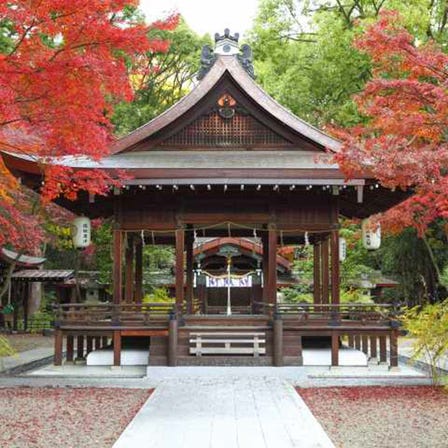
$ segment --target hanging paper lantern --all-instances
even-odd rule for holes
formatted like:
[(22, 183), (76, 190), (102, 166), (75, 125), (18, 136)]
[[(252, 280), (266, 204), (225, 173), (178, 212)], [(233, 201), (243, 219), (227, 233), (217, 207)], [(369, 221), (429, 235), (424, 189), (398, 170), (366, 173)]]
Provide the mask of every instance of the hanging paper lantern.
[(371, 225), (368, 219), (364, 219), (362, 223), (362, 237), (363, 245), (366, 249), (371, 250), (375, 250), (380, 248), (381, 242), (381, 228), (379, 224), (374, 225), (376, 226)]
[(89, 218), (85, 217), (78, 217), (73, 220), (72, 227), (72, 236), (73, 244), (75, 248), (85, 248), (89, 246), (91, 242), (91, 223)]
[(339, 237), (339, 261), (343, 261), (346, 259), (347, 253), (347, 244), (346, 239), (341, 237), (340, 239)]

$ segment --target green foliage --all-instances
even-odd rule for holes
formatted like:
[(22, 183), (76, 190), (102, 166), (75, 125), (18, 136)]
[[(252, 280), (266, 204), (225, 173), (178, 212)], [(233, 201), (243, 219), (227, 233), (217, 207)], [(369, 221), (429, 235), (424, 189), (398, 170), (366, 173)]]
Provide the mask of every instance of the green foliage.
[(366, 294), (363, 289), (357, 288), (352, 288), (345, 290), (341, 291), (340, 300), (341, 303), (362, 303), (369, 304), (373, 303), (373, 301), (369, 294)]
[(11, 356), (16, 354), (16, 352), (12, 346), (10, 344), (7, 338), (3, 336), (0, 335), (0, 358), (2, 357)]
[(145, 245), (143, 253), (143, 260), (145, 268), (151, 271), (161, 270), (172, 267), (174, 263), (174, 249), (172, 246), (160, 245)]
[(105, 221), (99, 226), (92, 227), (92, 241), (95, 247), (95, 250), (91, 262), (93, 270), (99, 271), (98, 283), (112, 285), (112, 225), (110, 221)]
[(137, 71), (145, 74), (133, 76), (134, 83), (135, 99), (130, 103), (122, 103), (116, 106), (113, 121), (117, 135), (124, 135), (144, 124), (165, 110), (183, 97), (192, 86), (193, 79), (199, 67), (201, 50), (203, 45), (212, 43), (209, 36), (200, 37), (189, 28), (185, 21), (181, 20), (176, 29), (172, 31), (154, 29), (150, 31), (150, 38), (163, 40), (168, 39), (171, 43), (167, 53), (149, 53), (140, 60)]
[(415, 338), (413, 349), (413, 359), (423, 358), (430, 364), (432, 376), (435, 382), (440, 380), (438, 368), (443, 357), (448, 355), (448, 300), (435, 304), (429, 304), (422, 307), (414, 307), (406, 310), (402, 318), (405, 328), (408, 330), (411, 337)]
[(440, 281), (444, 288), (448, 288), (448, 265), (446, 265), (441, 274)]
[(29, 329), (31, 333), (41, 333), (43, 328), (44, 329), (48, 329), (52, 328), (55, 319), (54, 314), (52, 311), (38, 311), (33, 314), (32, 318), (38, 325), (38, 327)]
[(361, 285), (362, 280), (366, 279), (373, 280), (377, 266), (375, 258), (375, 253), (368, 252), (363, 246), (361, 236), (361, 225), (352, 223), (344, 223), (340, 231), (340, 237), (345, 238), (347, 245), (347, 254), (346, 258), (341, 264), (341, 288), (348, 291), (352, 291)]
[(296, 287), (292, 287), (282, 288), (281, 292), (284, 296), (284, 303), (296, 304), (299, 303), (308, 303), (313, 304), (313, 294), (309, 293), (301, 292), (300, 286)]
[(164, 288), (155, 288), (152, 293), (148, 294), (146, 294), (143, 298), (142, 302), (145, 303), (172, 303), (174, 299), (170, 297), (167, 290)]
[[(371, 281), (374, 280), (376, 272), (375, 267), (376, 262), (375, 256), (362, 247), (360, 226), (356, 224), (350, 224), (344, 223), (339, 235), (347, 240), (347, 258), (340, 264), (341, 270), (341, 303), (350, 303), (355, 302), (368, 303), (372, 303), (371, 297), (366, 293), (366, 289), (362, 287), (362, 280), (367, 278)], [(300, 258), (294, 262), (294, 272), (299, 279), (300, 284), (280, 290), (284, 295), (284, 299), (286, 303), (313, 303), (313, 269), (314, 263), (312, 246), (302, 246), (300, 249)]]
[(364, 26), (372, 22), (383, 9), (397, 9), (402, 15), (405, 26), (422, 42), (433, 36), (438, 42), (446, 43), (446, 17), (448, 6), (444, 0), (388, 0), (375, 2), (370, 0), (350, 0), (342, 2), (331, 2), (327, 0), (304, 1), (294, 0), (262, 0), (249, 39), (254, 51), (256, 72), (263, 87), (281, 103), (305, 120), (320, 126), (329, 124), (343, 126), (353, 125), (363, 120), (353, 102), (353, 95), (359, 93), (371, 76), (371, 65), (369, 59), (353, 47), (353, 39), (362, 31)]
[[(381, 260), (382, 271), (387, 275), (394, 274), (399, 282), (398, 288), (394, 288), (396, 296), (409, 306), (442, 300), (447, 297), (446, 290), (443, 286), (443, 267), (448, 265), (448, 253), (446, 243), (446, 237), (443, 233), (443, 223), (439, 222), (431, 225), (427, 232), (426, 241), (418, 236), (414, 229), (407, 229), (400, 234), (387, 237), (378, 252), (378, 256)], [(440, 282), (443, 287), (439, 287), (438, 272), (439, 268), (442, 272)], [(437, 269), (431, 257), (432, 252)]]

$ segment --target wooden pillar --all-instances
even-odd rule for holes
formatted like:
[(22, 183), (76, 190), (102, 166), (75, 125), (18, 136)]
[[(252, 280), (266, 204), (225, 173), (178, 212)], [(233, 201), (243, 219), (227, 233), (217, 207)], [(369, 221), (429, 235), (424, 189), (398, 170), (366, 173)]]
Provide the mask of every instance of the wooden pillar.
[(398, 367), (398, 335), (396, 330), (392, 330), (390, 336), (390, 367), (395, 368), (393, 367)]
[(251, 291), (251, 312), (254, 314), (258, 314), (260, 311), (260, 306), (257, 304), (263, 301), (263, 292), (260, 279), (256, 279), (258, 280), (256, 281), (253, 280)]
[(200, 303), (200, 307), (201, 313), (206, 314), (207, 310), (206, 309), (206, 285), (202, 284), (197, 284), (196, 289), (197, 296)]
[(321, 242), (315, 242), (313, 249), (313, 255), (314, 253), (313, 262), (313, 294), (314, 304), (322, 303), (321, 279)]
[(133, 274), (134, 269), (133, 265), (134, 259), (134, 239), (132, 235), (128, 235), (126, 243), (127, 243), (126, 247), (125, 256), (125, 299), (126, 303), (132, 303), (134, 300), (133, 294), (134, 290), (133, 285), (134, 281)]
[(118, 305), (121, 301), (122, 291), (122, 230), (114, 230), (113, 233), (113, 297), (113, 303)]
[(63, 347), (63, 335), (62, 330), (56, 328), (55, 332), (55, 336), (54, 341), (55, 345), (54, 358), (54, 366), (58, 366), (62, 365)]
[(332, 339), (331, 346), (331, 365), (332, 367), (340, 365), (339, 364), (339, 334), (335, 332), (333, 332), (331, 338)]
[(361, 350), (364, 354), (368, 355), (369, 350), (368, 349), (368, 335), (364, 334), (362, 334), (361, 339)]
[(277, 300), (277, 238), (277, 231), (274, 225), (269, 227), (268, 234), (268, 270), (267, 293), (267, 299), (268, 303), (275, 305)]
[(269, 251), (268, 248), (269, 244), (268, 233), (264, 232), (262, 235), (262, 247), (263, 255), (262, 262), (263, 278), (262, 301), (266, 304), (268, 301), (268, 264), (269, 266), (268, 255)]
[(175, 283), (176, 305), (182, 306), (184, 299), (184, 258), (185, 236), (183, 228), (179, 228), (175, 230), (176, 250), (176, 258), (175, 273)]
[(283, 322), (280, 316), (274, 314), (273, 329), (273, 365), (277, 367), (283, 366)]
[(353, 348), (354, 346), (354, 336), (351, 334), (349, 334), (348, 337), (348, 346)]
[(303, 366), (303, 348), (302, 339), (302, 335), (299, 335), (298, 337), (297, 335), (298, 352), (297, 356), (298, 364), (299, 366)]
[(331, 232), (331, 292), (332, 304), (336, 304), (336, 305), (340, 303), (340, 272), (339, 249), (339, 232), (340, 231), (336, 230)]
[(377, 357), (377, 337), (372, 335), (371, 337), (370, 335), (370, 354), (371, 358), (376, 359)]
[(93, 347), (93, 337), (91, 336), (87, 336), (86, 339), (86, 357), (91, 351), (92, 353)]
[(387, 351), (386, 336), (383, 335), (379, 337), (379, 341), (380, 357), (380, 363), (387, 363)]
[(120, 366), (121, 364), (121, 331), (117, 330), (116, 329), (113, 333), (113, 365), (116, 366)]
[(178, 323), (177, 319), (174, 315), (169, 322), (168, 345), (168, 366), (176, 366), (177, 362), (177, 355), (178, 333)]
[(94, 338), (94, 346), (95, 350), (99, 350), (101, 347), (101, 338), (102, 337), (98, 336)]
[(321, 242), (321, 260), (322, 282), (322, 301), (321, 303), (325, 304), (329, 304), (329, 273), (329, 242), (327, 237)]
[(357, 335), (354, 335), (354, 348), (357, 350), (361, 350), (361, 336), (359, 334), (355, 334)]
[(77, 359), (83, 359), (84, 355), (84, 337), (83, 335), (79, 335), (78, 337), (77, 335), (77, 356), (76, 354)]
[(194, 240), (190, 234), (186, 240), (186, 290), (187, 312), (189, 314), (193, 314), (193, 290), (194, 268), (193, 246)]
[(27, 331), (28, 329), (28, 323), (29, 303), (30, 289), (31, 283), (24, 283), (23, 286), (22, 300), (23, 306), (23, 322), (24, 330)]
[(74, 336), (72, 335), (67, 335), (66, 340), (66, 361), (69, 362), (73, 362), (74, 354)]
[(141, 239), (137, 239), (135, 246), (135, 299), (136, 303), (141, 303), (143, 296), (143, 242)]

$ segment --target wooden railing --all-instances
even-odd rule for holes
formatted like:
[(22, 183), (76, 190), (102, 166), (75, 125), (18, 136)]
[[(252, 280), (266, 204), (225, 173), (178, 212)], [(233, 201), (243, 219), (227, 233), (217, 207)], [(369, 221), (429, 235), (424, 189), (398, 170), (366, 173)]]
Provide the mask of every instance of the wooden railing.
[[(173, 303), (113, 304), (109, 303), (99, 304), (64, 304), (55, 306), (55, 328), (72, 327), (104, 328), (131, 326), (149, 326), (169, 321), (170, 316), (186, 314), (186, 306)], [(392, 304), (360, 304), (356, 303), (338, 304), (271, 304), (257, 301), (254, 305), (256, 313), (272, 317), (280, 317), (298, 325), (320, 324), (336, 326), (353, 323), (359, 325), (367, 323), (398, 327), (397, 317), (398, 309)], [(232, 315), (239, 314), (251, 314), (250, 307), (232, 307)], [(225, 314), (226, 307), (208, 307), (207, 314)]]
[(99, 304), (65, 304), (55, 305), (54, 309), (55, 313), (55, 328), (71, 325), (77, 325), (97, 327), (124, 326), (149, 325), (155, 321), (168, 320), (169, 314), (175, 312), (174, 303), (164, 303), (120, 304), (103, 303)]
[(393, 325), (396, 323), (396, 319), (399, 313), (399, 309), (395, 305), (389, 304), (375, 304), (355, 303), (333, 304), (272, 304), (261, 302), (257, 302), (256, 306), (259, 312), (265, 314), (282, 316), (296, 319), (305, 323), (308, 321), (312, 322), (325, 321), (335, 325), (341, 324), (345, 322), (370, 322), (385, 323)]

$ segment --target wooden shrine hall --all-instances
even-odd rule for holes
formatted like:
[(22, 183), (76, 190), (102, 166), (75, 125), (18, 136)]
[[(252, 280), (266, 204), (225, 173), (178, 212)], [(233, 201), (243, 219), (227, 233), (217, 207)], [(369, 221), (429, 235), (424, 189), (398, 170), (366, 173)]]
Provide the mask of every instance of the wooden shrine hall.
[[(148, 365), (302, 365), (302, 337), (325, 336), (332, 340), (332, 365), (338, 366), (341, 337), (348, 337), (348, 343), (382, 363), (386, 362), (386, 344), (389, 344), (389, 365), (397, 366), (397, 324), (387, 305), (341, 305), (339, 282), (339, 217), (364, 218), (387, 209), (404, 199), (404, 193), (381, 188), (374, 179), (362, 174), (348, 181), (330, 155), (340, 150), (340, 142), (295, 116), (270, 97), (255, 83), (250, 47), (238, 46), (238, 37), (226, 32), (215, 36), (215, 48), (204, 47), (197, 84), (191, 92), (168, 110), (114, 144), (108, 157), (95, 161), (80, 157), (67, 157), (47, 163), (63, 164), (78, 169), (125, 170), (129, 176), (122, 189), (115, 188), (105, 197), (93, 197), (86, 192), (73, 202), (61, 198), (58, 203), (79, 215), (89, 217), (113, 217), (113, 303), (99, 305), (75, 304), (61, 305), (57, 312), (55, 364), (61, 364), (64, 345), (68, 362), (90, 351), (112, 345), (114, 364), (121, 365), (122, 341), (132, 337), (147, 338), (149, 349)], [(225, 238), (253, 238), (262, 248), (260, 267), (263, 277), (258, 306), (244, 314), (234, 313), (230, 304), (225, 313), (199, 313), (194, 306), (196, 292), (194, 274), (199, 268), (194, 256), (194, 245), (198, 238)], [(306, 243), (314, 246), (314, 303), (309, 305), (277, 304), (277, 252), (279, 245)], [(176, 249), (174, 304), (142, 304), (143, 284), (142, 248), (146, 244), (172, 244)], [(2, 151), (6, 166), (27, 185), (38, 190), (42, 180), (39, 164), (25, 155)]]

